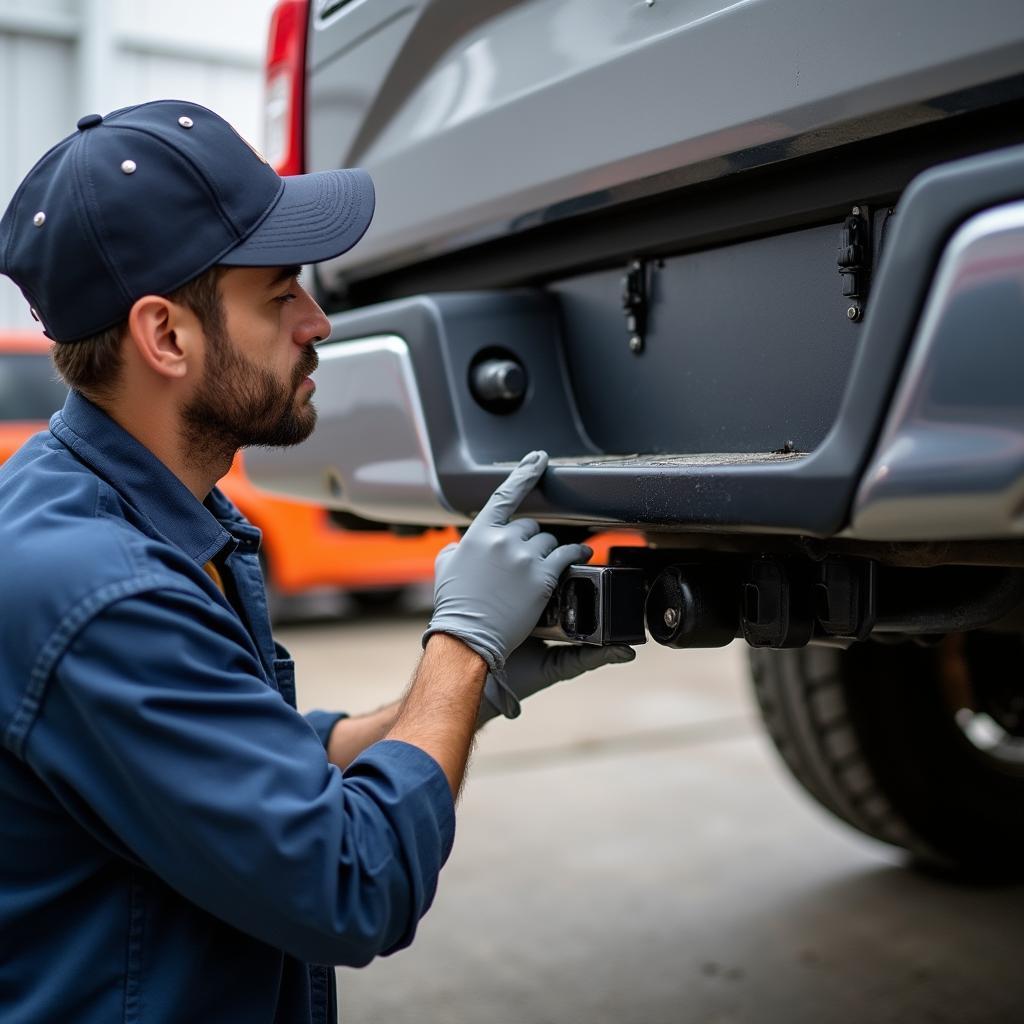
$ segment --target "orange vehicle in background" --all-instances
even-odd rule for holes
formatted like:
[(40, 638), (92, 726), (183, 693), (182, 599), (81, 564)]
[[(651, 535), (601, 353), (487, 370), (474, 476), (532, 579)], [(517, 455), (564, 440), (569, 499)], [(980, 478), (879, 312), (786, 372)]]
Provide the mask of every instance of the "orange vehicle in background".
[[(436, 553), (459, 535), (453, 528), (431, 529), (417, 536), (397, 536), (386, 528), (349, 530), (322, 507), (279, 498), (257, 489), (246, 475), (241, 452), (218, 486), (263, 533), (262, 553), (271, 612), (279, 611), (282, 600), (322, 588), (346, 591), (365, 604), (383, 604), (409, 587), (431, 581)], [(0, 462), (4, 461), (33, 433), (46, 429), (50, 415), (63, 404), (66, 389), (58, 379), (49, 358), (50, 341), (30, 332), (0, 332)], [(610, 545), (641, 543), (638, 534), (603, 533), (588, 540), (596, 563), (605, 562)]]

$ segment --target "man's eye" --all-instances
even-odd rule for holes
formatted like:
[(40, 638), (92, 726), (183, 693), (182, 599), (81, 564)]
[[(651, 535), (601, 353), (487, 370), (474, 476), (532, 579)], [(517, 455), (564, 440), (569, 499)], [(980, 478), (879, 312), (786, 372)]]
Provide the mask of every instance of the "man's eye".
[(286, 304), (296, 299), (298, 295), (290, 292), (284, 295), (276, 297), (274, 301), (282, 304)]

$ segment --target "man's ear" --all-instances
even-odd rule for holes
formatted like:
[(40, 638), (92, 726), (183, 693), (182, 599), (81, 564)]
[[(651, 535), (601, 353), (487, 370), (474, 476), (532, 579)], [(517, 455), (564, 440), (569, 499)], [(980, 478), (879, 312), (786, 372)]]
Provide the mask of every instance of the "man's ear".
[(197, 347), (194, 343), (199, 327), (197, 318), (186, 308), (162, 296), (148, 294), (135, 301), (128, 315), (128, 334), (143, 362), (158, 374), (166, 378), (181, 379), (187, 375), (190, 363), (194, 363), (198, 355)]

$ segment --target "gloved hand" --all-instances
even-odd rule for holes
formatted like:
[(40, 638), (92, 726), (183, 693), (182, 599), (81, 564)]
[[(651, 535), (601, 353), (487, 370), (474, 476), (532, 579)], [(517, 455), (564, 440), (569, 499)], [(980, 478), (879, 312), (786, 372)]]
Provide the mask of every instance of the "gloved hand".
[(520, 713), (520, 702), (527, 697), (555, 683), (573, 678), (602, 665), (629, 662), (636, 658), (636, 652), (627, 645), (591, 646), (549, 645), (537, 638), (530, 637), (510, 655), (502, 672), (487, 675), (477, 722), (478, 727), (499, 714), (515, 719)]
[(459, 638), (484, 659), (491, 673), (501, 672), (507, 658), (534, 629), (561, 574), (570, 564), (584, 562), (592, 556), (591, 548), (578, 544), (559, 545), (553, 535), (541, 532), (538, 522), (527, 518), (509, 522), (521, 502), (545, 471), (548, 459), (546, 452), (533, 452), (527, 455), (493, 494), (459, 542), (442, 549), (435, 562), (434, 610), (422, 643), (439, 631)]

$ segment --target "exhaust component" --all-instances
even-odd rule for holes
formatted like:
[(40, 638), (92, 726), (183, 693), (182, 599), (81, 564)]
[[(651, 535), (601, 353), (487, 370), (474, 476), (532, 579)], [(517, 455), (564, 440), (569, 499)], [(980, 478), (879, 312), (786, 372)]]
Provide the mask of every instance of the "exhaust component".
[(533, 634), (543, 639), (595, 645), (621, 644), (638, 645), (646, 642), (643, 617), (644, 597), (644, 573), (639, 569), (604, 566), (579, 565), (570, 567), (560, 580)]
[(1024, 570), (950, 566), (934, 569), (882, 573), (878, 605), (878, 620), (873, 629), (878, 633), (915, 635), (940, 634), (976, 629), (999, 621), (1024, 605)]
[(647, 597), (645, 612), (647, 628), (655, 641), (670, 648), (721, 647), (730, 643), (739, 633), (739, 615), (737, 583), (730, 566), (700, 565), (676, 565), (663, 570), (653, 582)]

